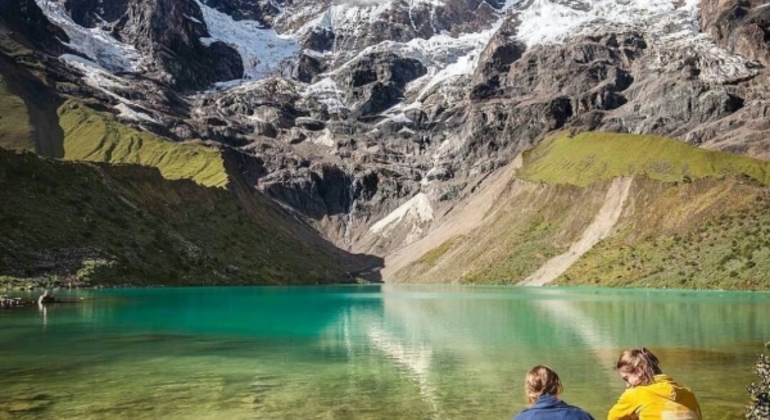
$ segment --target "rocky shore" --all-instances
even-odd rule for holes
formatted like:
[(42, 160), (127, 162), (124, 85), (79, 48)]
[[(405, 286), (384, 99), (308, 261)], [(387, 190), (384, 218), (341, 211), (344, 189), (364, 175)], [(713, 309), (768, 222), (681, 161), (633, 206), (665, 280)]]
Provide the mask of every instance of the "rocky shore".
[(0, 295), (0, 309), (6, 309), (26, 307), (35, 305), (39, 306), (56, 303), (68, 303), (68, 301), (61, 300), (55, 297), (49, 289), (45, 289), (37, 298), (12, 296), (8, 295)]
[(0, 309), (15, 308), (30, 306), (35, 304), (34, 300), (27, 298), (17, 297), (13, 297), (6, 295), (0, 295)]

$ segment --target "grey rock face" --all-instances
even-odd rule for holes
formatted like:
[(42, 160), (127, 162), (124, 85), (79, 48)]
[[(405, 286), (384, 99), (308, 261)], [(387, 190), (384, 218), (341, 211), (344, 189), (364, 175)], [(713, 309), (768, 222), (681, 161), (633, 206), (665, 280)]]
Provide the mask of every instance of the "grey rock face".
[(391, 53), (371, 53), (362, 57), (339, 72), (336, 78), (339, 85), (344, 86), (347, 99), (353, 109), (363, 116), (373, 115), (382, 111), (397, 103), (403, 95), (403, 90), (407, 82), (418, 78), (427, 72), (421, 62), (415, 59), (403, 58)]
[(765, 66), (770, 65), (770, 9), (768, 9), (766, 1), (758, 0), (739, 1), (735, 0), (705, 0), (701, 3), (699, 19), (702, 30), (708, 34), (720, 45), (730, 51), (760, 62)]
[(134, 46), (148, 58), (144, 64), (146, 76), (181, 91), (209, 88), (212, 83), (240, 78), (244, 71), (241, 57), (232, 47), (220, 42), (204, 45), (199, 38), (209, 36), (200, 8), (194, 0), (118, 0), (105, 2), (101, 0), (64, 0), (63, 5), (77, 24), (88, 28), (99, 27), (110, 32), (116, 39)]
[(496, 96), (500, 94), (501, 79), (508, 74), (511, 64), (520, 59), (526, 49), (525, 45), (518, 41), (512, 40), (516, 33), (513, 20), (508, 19), (495, 34), (485, 48), (479, 59), (479, 63), (471, 81), (472, 87), (470, 98), (474, 100), (479, 100)]
[(203, 89), (218, 81), (224, 81), (239, 78), (243, 75), (243, 64), (239, 54), (232, 48), (218, 41), (206, 47), (198, 40), (209, 35), (199, 7), (193, 0), (174, 1), (170, 0), (131, 0), (124, 15), (115, 23), (115, 30), (120, 39), (135, 46), (153, 58), (158, 71), (168, 73), (172, 79), (167, 81), (179, 90)]
[(230, 16), (237, 20), (242, 20), (246, 19), (260, 22), (266, 25), (272, 18), (280, 12), (279, 8), (281, 1), (277, 0), (272, 2), (265, 0), (258, 1), (250, 0), (203, 0), (204, 4)]
[(315, 77), (325, 71), (326, 67), (322, 60), (306, 54), (301, 54), (298, 60), (297, 66), (295, 71), (297, 80), (306, 83), (310, 83), (314, 81)]

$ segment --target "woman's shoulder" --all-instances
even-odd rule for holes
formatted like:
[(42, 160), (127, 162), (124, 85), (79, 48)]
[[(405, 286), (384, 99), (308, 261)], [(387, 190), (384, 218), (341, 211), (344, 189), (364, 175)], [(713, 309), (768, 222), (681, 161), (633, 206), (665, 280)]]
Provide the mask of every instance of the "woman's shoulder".
[(571, 418), (573, 419), (580, 420), (594, 420), (592, 416), (586, 411), (581, 408), (574, 406), (569, 406), (571, 407), (571, 411), (573, 415)]
[(594, 420), (590, 414), (584, 410), (578, 407), (565, 404), (566, 405), (556, 408), (544, 409), (532, 408), (524, 410), (515, 416), (513, 420), (539, 420), (543, 419), (556, 420)]

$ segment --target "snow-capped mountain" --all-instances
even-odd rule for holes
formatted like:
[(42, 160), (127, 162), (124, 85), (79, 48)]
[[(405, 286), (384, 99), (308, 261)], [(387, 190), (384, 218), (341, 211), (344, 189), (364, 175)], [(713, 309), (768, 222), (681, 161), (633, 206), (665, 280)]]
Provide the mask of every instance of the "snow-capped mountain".
[[(770, 12), (767, 0), (390, 0), (260, 0), (31, 0), (3, 6), (28, 18), (16, 25), (43, 53), (55, 57), (81, 89), (67, 94), (93, 96), (123, 121), (175, 140), (210, 139), (236, 151), (255, 186), (312, 220), (330, 239), (353, 250), (383, 253), (419, 236), (428, 225), (470, 194), (485, 177), (554, 130), (602, 130), (670, 135), (691, 143), (769, 158), (767, 118), (770, 114), (767, 73)], [(408, 216), (415, 197), (419, 197), (419, 216)], [(51, 36), (40, 42), (36, 38), (43, 28)], [(62, 47), (51, 47), (54, 38)]]

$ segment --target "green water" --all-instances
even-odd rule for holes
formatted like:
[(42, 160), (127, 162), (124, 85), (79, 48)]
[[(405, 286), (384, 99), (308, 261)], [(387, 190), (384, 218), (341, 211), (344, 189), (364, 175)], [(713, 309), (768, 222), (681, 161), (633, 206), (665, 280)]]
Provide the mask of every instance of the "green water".
[(523, 408), (523, 376), (530, 367), (543, 362), (557, 369), (565, 384), (564, 400), (585, 408), (600, 420), (623, 389), (612, 368), (617, 353), (625, 347), (646, 345), (659, 355), (664, 371), (695, 390), (707, 419), (740, 419), (747, 399), (746, 386), (755, 378), (752, 368), (764, 340), (770, 339), (770, 294), (700, 292), (590, 290), (576, 289), (383, 285), (294, 288), (227, 288), (147, 289), (59, 292), (58, 296), (80, 302), (0, 312), (0, 418), (49, 419), (507, 419)]

